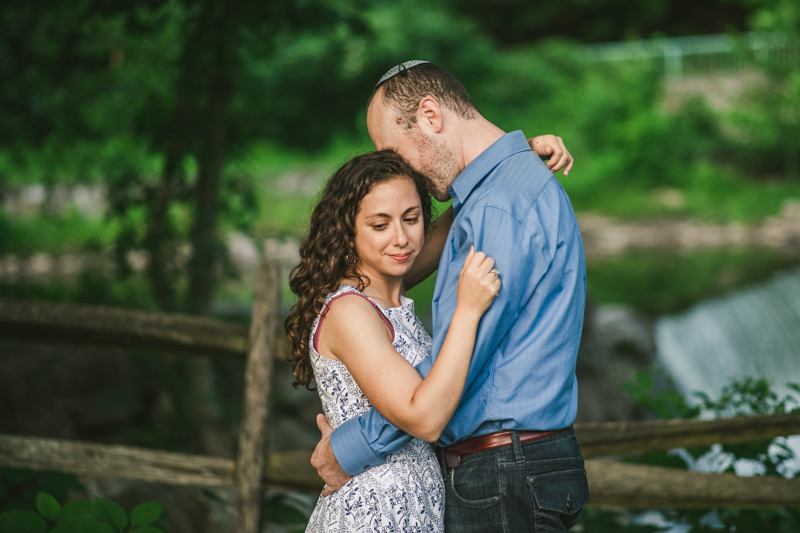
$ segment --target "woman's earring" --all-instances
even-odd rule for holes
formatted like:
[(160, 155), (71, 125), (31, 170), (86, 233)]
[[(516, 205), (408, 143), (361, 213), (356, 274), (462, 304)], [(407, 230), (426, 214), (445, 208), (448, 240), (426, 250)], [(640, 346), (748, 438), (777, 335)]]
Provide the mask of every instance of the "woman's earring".
[(348, 252), (345, 257), (345, 261), (348, 266), (353, 266), (355, 263), (355, 251), (353, 247), (351, 246)]

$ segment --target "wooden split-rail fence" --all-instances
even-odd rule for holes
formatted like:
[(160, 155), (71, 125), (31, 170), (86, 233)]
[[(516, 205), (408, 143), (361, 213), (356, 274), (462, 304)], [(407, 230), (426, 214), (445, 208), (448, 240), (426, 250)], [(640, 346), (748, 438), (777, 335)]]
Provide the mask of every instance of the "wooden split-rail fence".
[[(267, 444), (269, 400), (271, 393), (272, 368), (281, 338), (278, 325), (280, 280), (277, 263), (263, 260), (258, 269), (251, 325), (247, 327), (212, 319), (100, 307), (7, 300), (0, 300), (0, 339), (114, 346), (220, 357), (246, 358), (244, 405), (237, 459), (185, 454), (128, 446), (0, 434), (0, 466), (72, 473), (81, 475), (118, 477), (177, 485), (209, 487), (229, 486), (235, 489), (235, 533), (255, 533), (259, 531), (264, 491), (268, 486), (318, 492), (323, 485), (309, 461), (311, 450), (299, 450), (269, 454)], [(800, 433), (800, 412), (709, 420), (677, 420), (575, 424), (575, 429), (585, 458), (592, 506), (638, 508), (763, 508), (800, 507), (800, 479), (760, 476), (745, 478), (729, 474), (711, 474), (661, 467), (623, 463), (613, 458), (678, 448), (741, 443)]]

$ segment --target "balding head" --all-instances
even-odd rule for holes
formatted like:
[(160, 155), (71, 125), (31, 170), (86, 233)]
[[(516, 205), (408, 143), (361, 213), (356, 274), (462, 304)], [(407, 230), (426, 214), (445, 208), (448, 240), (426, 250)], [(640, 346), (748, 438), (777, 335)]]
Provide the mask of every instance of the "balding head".
[(422, 63), (408, 69), (403, 69), (397, 74), (376, 86), (368, 102), (368, 107), (379, 91), (383, 96), (385, 104), (395, 109), (404, 126), (410, 129), (416, 122), (417, 109), (421, 100), (426, 97), (430, 97), (436, 100), (439, 104), (465, 119), (473, 119), (480, 115), (479, 111), (471, 99), (465, 88), (455, 76), (445, 69), (432, 63)]
[(456, 160), (455, 151), (461, 142), (460, 136), (467, 130), (461, 126), (464, 121), (470, 121), (481, 116), (461, 84), (455, 77), (443, 68), (427, 63), (405, 70), (378, 85), (371, 95), (368, 106), (367, 123), (370, 137), (378, 150), (393, 149), (409, 162), (413, 168), (428, 178), (432, 194), (441, 201), (449, 199), (448, 189), (463, 168)]

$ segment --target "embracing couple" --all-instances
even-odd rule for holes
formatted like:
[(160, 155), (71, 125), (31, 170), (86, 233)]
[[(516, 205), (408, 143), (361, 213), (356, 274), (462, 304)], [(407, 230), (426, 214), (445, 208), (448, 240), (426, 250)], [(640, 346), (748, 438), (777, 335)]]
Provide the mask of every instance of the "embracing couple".
[[(571, 425), (577, 412), (576, 358), (582, 326), (585, 297), (585, 268), (581, 237), (570, 201), (551, 171), (571, 168), (572, 160), (559, 138), (549, 135), (527, 140), (521, 131), (505, 133), (482, 116), (458, 80), (446, 70), (427, 62), (411, 61), (394, 68), (381, 78), (370, 99), (367, 116), (369, 135), (379, 151), (361, 155), (343, 165), (329, 181), (311, 217), (309, 234), (300, 247), (300, 264), (292, 271), (291, 286), (299, 300), (287, 321), (298, 384), (316, 383), (325, 415), (317, 418), (323, 436), (311, 459), (326, 484), (307, 527), (310, 532), (480, 532), (565, 531), (575, 524), (589, 497), (583, 459)], [(432, 306), (433, 337), (424, 330), (405, 291), (438, 270)], [(430, 194), (441, 201), (453, 199), (452, 207), (433, 220)]]

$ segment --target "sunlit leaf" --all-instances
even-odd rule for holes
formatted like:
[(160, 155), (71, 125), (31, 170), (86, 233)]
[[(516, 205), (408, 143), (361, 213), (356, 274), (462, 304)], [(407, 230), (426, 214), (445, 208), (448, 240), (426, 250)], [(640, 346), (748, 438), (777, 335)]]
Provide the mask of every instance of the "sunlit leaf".
[(51, 495), (45, 492), (39, 491), (36, 497), (36, 508), (43, 518), (50, 520), (54, 520), (56, 516), (61, 509), (61, 507), (57, 500)]
[(101, 519), (107, 522), (110, 520), (110, 525), (116, 526), (117, 530), (122, 531), (128, 524), (127, 516), (124, 510), (116, 502), (103, 498), (96, 498), (96, 507), (99, 512)]

